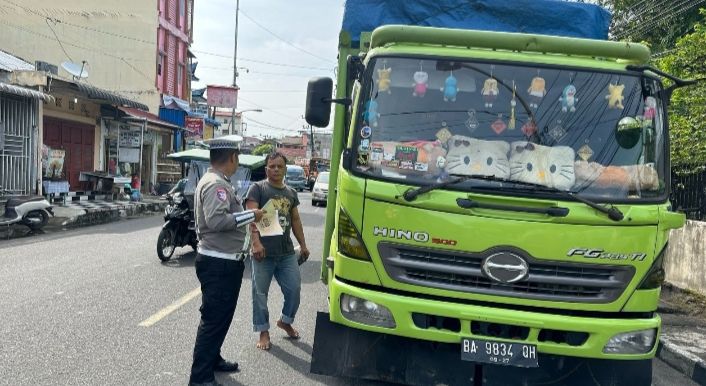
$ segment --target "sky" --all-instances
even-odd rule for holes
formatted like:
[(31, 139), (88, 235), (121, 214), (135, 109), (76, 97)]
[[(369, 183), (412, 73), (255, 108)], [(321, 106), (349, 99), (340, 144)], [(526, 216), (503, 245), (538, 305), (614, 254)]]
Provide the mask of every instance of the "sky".
[[(295, 135), (306, 123), (303, 118), (307, 83), (310, 78), (320, 76), (334, 77), (336, 63), (338, 34), (341, 29), (344, 0), (241, 0), (238, 27), (238, 46), (239, 88), (238, 110), (255, 109), (261, 108), (262, 112), (243, 112), (244, 121), (247, 125), (245, 135), (270, 136)], [(233, 85), (233, 55), (236, 0), (196, 0), (194, 7), (194, 41), (190, 49), (197, 56), (198, 66), (196, 74), (200, 81), (192, 84), (193, 90), (210, 85)]]

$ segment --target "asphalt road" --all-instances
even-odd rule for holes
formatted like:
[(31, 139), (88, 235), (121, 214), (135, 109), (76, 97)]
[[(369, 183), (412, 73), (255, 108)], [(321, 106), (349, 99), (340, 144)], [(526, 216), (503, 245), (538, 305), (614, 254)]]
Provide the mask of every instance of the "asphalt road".
[[(158, 216), (0, 242), (0, 385), (183, 385), (187, 383), (195, 334), (199, 319), (199, 285), (193, 267), (194, 255), (190, 248), (179, 249), (170, 263), (162, 264), (156, 256), (156, 239), (163, 219)], [(379, 383), (311, 375), (308, 370), (312, 348), (315, 314), (327, 308), (325, 288), (319, 280), (325, 208), (311, 207), (309, 193), (301, 193), (301, 210), (312, 258), (302, 266), (303, 287), (302, 303), (296, 324), (302, 336), (300, 341), (289, 341), (281, 331), (272, 331), (273, 348), (267, 353), (254, 348), (257, 335), (251, 331), (250, 270), (246, 268), (240, 299), (234, 320), (223, 348), (223, 357), (238, 360), (242, 369), (240, 373), (218, 375), (218, 379), (227, 385), (383, 385)], [(654, 370), (655, 385), (696, 385), (667, 365), (656, 359)], [(281, 295), (277, 286), (273, 284), (270, 299), (270, 314), (275, 319), (281, 306)]]

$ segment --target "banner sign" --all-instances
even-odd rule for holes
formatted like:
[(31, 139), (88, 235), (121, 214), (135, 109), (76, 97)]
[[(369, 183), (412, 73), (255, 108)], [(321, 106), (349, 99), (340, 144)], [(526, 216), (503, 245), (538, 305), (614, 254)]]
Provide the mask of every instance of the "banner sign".
[(209, 106), (229, 108), (233, 109), (237, 108), (237, 102), (238, 88), (229, 86), (218, 86), (209, 85), (207, 88), (207, 102)]

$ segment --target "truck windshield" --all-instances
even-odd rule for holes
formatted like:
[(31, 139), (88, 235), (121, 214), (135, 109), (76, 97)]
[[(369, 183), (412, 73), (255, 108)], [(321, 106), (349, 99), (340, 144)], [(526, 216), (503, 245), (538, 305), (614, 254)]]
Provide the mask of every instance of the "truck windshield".
[[(520, 64), (494, 63), (390, 57), (379, 57), (370, 61), (355, 124), (356, 170), (369, 176), (414, 185), (428, 185), (461, 175), (494, 176), (504, 180), (533, 183), (574, 193), (601, 201), (619, 201), (649, 199), (666, 199), (665, 174), (667, 144), (659, 81), (641, 74)], [(453, 189), (495, 189), (501, 187), (491, 181), (472, 178), (460, 184), (453, 185)], [(500, 189), (513, 194), (527, 194), (526, 186), (505, 182)]]

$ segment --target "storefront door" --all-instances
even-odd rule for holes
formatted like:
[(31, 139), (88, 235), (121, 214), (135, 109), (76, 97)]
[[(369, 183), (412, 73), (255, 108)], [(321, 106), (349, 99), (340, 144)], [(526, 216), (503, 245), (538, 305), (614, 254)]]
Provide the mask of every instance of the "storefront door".
[(44, 120), (44, 144), (54, 149), (62, 149), (66, 150), (66, 157), (64, 161), (65, 178), (69, 183), (72, 191), (81, 191), (81, 186), (79, 180), (80, 171), (93, 171), (95, 127), (91, 125), (79, 123), (71, 121), (45, 117)]

